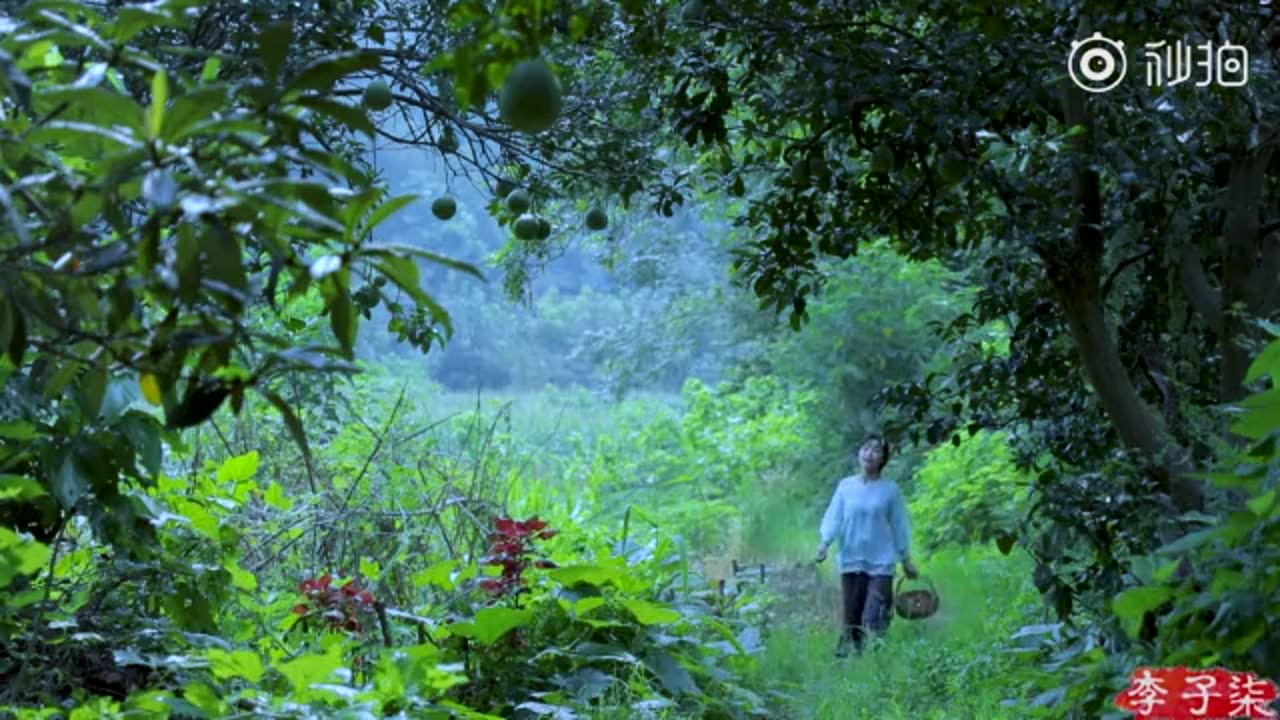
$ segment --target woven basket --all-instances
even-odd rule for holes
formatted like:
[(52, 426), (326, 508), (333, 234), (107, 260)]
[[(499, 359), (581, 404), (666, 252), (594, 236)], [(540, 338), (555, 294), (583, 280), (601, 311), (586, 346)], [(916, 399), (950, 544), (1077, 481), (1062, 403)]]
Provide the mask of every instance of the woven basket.
[(925, 619), (936, 613), (940, 605), (940, 600), (932, 581), (926, 578), (924, 582), (928, 583), (929, 589), (901, 590), (902, 584), (906, 580), (905, 576), (899, 579), (895, 588), (894, 604), (897, 614), (904, 619), (912, 620)]

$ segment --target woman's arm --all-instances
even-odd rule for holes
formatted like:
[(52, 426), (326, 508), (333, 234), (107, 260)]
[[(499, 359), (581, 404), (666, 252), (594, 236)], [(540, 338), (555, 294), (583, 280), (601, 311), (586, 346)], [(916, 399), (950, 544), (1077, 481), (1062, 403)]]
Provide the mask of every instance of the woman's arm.
[(893, 539), (898, 558), (902, 564), (905, 573), (909, 578), (913, 578), (918, 574), (910, 558), (910, 550), (911, 528), (904, 498), (900, 488), (895, 486), (893, 497), (890, 506), (889, 521), (893, 534)]
[(820, 526), (820, 542), (816, 558), (821, 562), (826, 556), (827, 550), (834, 540), (842, 525), (843, 505), (842, 500), (841, 483), (836, 489), (830, 501)]

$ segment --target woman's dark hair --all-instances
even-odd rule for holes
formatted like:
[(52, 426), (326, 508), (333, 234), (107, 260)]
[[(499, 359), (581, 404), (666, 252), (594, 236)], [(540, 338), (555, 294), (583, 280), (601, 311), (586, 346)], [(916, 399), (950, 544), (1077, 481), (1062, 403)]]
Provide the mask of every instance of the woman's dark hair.
[(879, 446), (882, 453), (882, 461), (877, 471), (882, 470), (889, 460), (891, 456), (893, 448), (884, 436), (878, 434), (874, 434), (867, 437), (859, 447), (859, 452), (869, 444), (875, 443)]

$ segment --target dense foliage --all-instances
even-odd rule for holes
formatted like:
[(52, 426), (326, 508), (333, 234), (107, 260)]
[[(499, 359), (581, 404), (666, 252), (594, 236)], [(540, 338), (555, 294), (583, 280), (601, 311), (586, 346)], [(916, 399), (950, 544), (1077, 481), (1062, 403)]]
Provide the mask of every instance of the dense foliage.
[[(665, 0), (405, 0), (100, 3), (36, 0), (0, 16), (0, 713), (28, 717), (846, 717), (850, 706), (898, 717), (1100, 717), (1137, 664), (1223, 665), (1280, 679), (1275, 642), (1280, 464), (1280, 251), (1275, 10), (1270, 4), (1053, 2), (1027, 7), (991, 3)], [(887, 471), (908, 492), (920, 565), (943, 584), (944, 613), (929, 623), (895, 624), (879, 661), (845, 676), (826, 659), (836, 580), (807, 565), (817, 516), (864, 434), (885, 429), (896, 449)], [(1252, 52), (1248, 87), (1136, 87), (1088, 96), (1061, 80), (1062, 47), (1097, 28), (1140, 48), (1153, 27), (1191, 39), (1236, 38)]]

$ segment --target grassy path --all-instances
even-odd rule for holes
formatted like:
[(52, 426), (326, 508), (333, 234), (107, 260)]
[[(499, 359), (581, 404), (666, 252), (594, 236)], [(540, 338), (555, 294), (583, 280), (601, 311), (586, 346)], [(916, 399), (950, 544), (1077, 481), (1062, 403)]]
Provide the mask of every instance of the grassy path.
[(773, 688), (788, 717), (797, 720), (897, 720), (966, 719), (999, 720), (1021, 717), (1002, 702), (1016, 693), (1016, 674), (1021, 660), (1002, 651), (1000, 646), (1023, 622), (1024, 613), (1040, 605), (1025, 563), (983, 548), (949, 550), (919, 561), (921, 572), (933, 578), (943, 602), (939, 614), (923, 622), (894, 619), (885, 643), (856, 658), (837, 660), (833, 655), (838, 624), (838, 578), (830, 560), (823, 568), (821, 586), (812, 593), (812, 603), (793, 587), (783, 590), (792, 597), (768, 637), (757, 686)]

